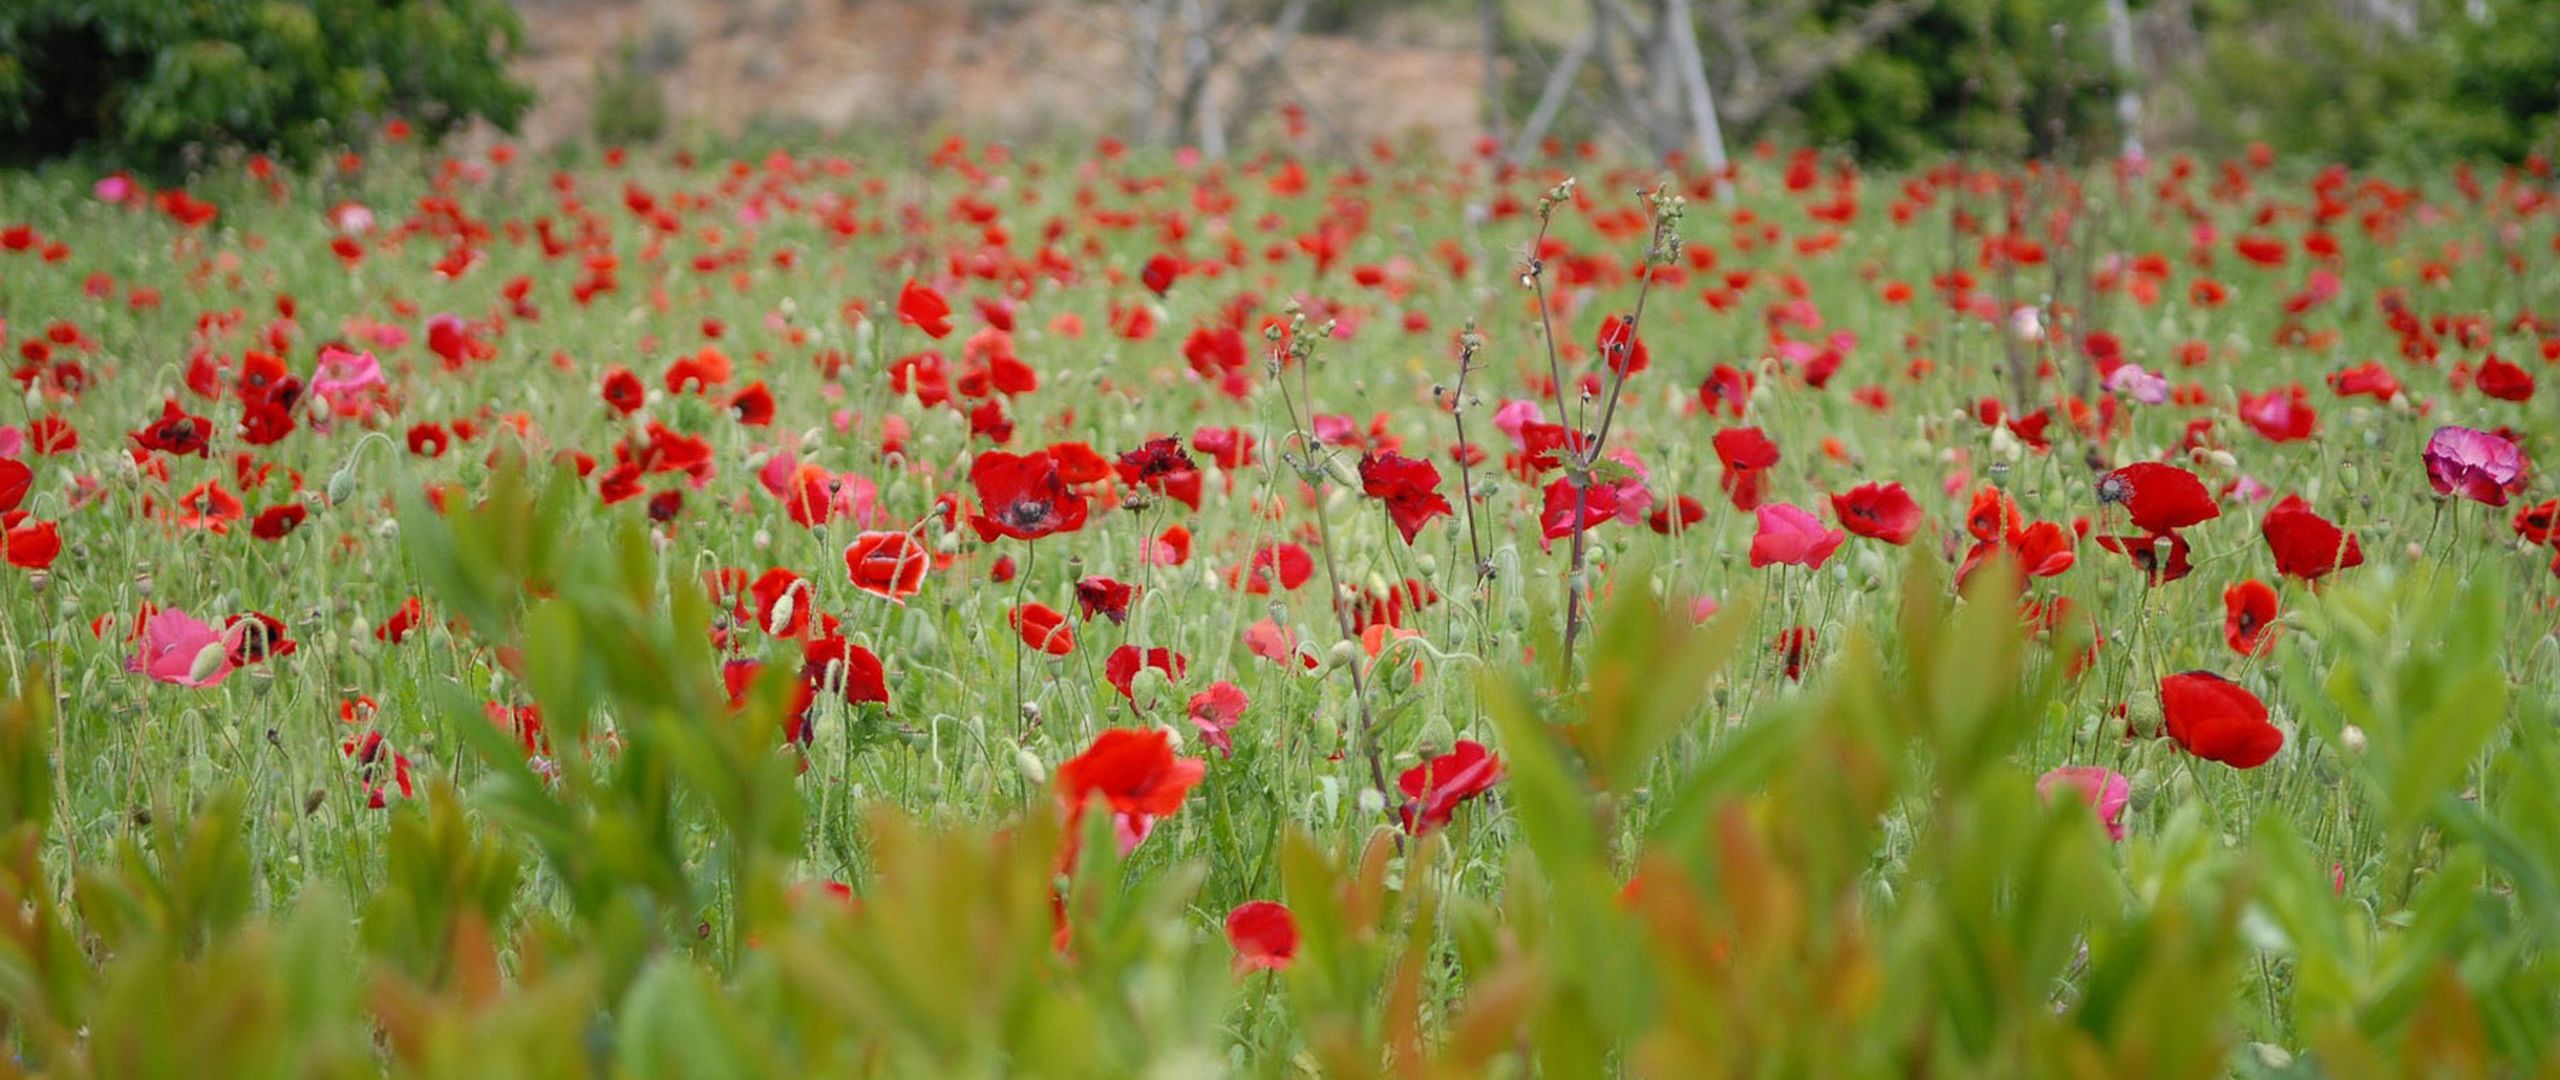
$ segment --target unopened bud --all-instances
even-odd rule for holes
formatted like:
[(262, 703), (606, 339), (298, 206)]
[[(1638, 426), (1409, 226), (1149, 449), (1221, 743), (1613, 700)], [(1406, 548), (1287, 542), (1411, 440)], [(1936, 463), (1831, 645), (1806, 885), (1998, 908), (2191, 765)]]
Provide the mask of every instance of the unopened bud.
[(192, 660), (188, 673), (189, 681), (201, 683), (211, 678), (227, 661), (227, 651), (223, 643), (217, 640), (202, 647)]
[(2340, 736), (2341, 745), (2350, 753), (2360, 754), (2365, 750), (2367, 743), (2366, 735), (2358, 725), (2348, 724), (2342, 728)]
[[(1047, 779), (1047, 771), (1043, 762), (1028, 749), (1016, 749), (1015, 762), (1018, 771), (1026, 780), (1035, 785), (1044, 784)], [(1031, 707), (1026, 702), (1026, 709)]]
[(328, 478), (325, 491), (329, 503), (333, 505), (342, 505), (355, 494), (356, 478), (350, 469), (341, 468)]

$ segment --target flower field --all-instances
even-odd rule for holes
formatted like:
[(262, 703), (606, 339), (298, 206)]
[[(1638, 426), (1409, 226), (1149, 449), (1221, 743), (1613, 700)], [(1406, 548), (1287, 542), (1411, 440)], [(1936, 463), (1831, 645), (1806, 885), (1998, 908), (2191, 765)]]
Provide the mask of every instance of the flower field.
[(1900, 175), (1763, 147), (1724, 177), (1591, 158), (1203, 161), (1113, 145), (1037, 154), (953, 140), (927, 152), (634, 153), (562, 168), (508, 150), (448, 159), (397, 143), (307, 175), (236, 160), (179, 189), (60, 171), (0, 178), (0, 338), (16, 386), (0, 413), (1, 643), (0, 1024), (14, 1068), (69, 1075), (1634, 1075), (2521, 1076), (2560, 1070), (2560, 489), (2535, 464), (2560, 454), (2560, 190), (2542, 166), (2386, 177), (2261, 155), (2061, 169), (1954, 162)]

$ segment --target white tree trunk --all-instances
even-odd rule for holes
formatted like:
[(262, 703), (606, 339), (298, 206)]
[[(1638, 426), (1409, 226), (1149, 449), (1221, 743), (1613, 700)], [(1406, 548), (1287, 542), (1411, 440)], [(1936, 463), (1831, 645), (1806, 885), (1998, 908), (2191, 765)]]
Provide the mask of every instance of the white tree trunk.
[(1686, 88), (1688, 109), (1692, 120), (1698, 157), (1713, 177), (1714, 190), (1719, 201), (1730, 201), (1731, 193), (1724, 175), (1727, 167), (1726, 151), (1711, 88), (1706, 78), (1689, 0), (1669, 0), (1670, 34), (1676, 47), (1680, 79)]

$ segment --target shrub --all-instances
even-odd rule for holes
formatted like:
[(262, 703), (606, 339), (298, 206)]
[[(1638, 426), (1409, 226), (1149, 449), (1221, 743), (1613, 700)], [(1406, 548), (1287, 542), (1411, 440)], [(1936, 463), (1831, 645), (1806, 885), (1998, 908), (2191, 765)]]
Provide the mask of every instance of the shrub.
[(306, 160), (347, 139), (348, 129), (396, 117), (431, 139), (477, 118), (510, 127), (530, 103), (531, 91), (509, 77), (504, 63), (521, 42), (522, 26), (505, 0), (209, 0), (181, 4), (155, 0), (15, 0), (0, 10), (0, 161), (24, 164), (87, 150), (114, 155), (118, 164), (167, 171), (208, 147), (238, 146)]

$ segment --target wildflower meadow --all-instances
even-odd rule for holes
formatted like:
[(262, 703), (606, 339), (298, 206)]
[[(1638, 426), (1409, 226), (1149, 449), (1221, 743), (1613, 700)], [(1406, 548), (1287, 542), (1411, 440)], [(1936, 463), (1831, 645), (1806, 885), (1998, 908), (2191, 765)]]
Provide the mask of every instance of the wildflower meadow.
[(978, 141), (723, 153), (647, 147), (584, 161), (432, 150), (397, 133), (306, 169), (232, 156), (179, 184), (67, 167), (0, 176), (0, 494), (8, 568), (0, 576), (0, 1069), (70, 1076), (2535, 1076), (2560, 1071), (2560, 488), (2536, 463), (2560, 455), (2560, 187), (2546, 162), (2367, 172), (2271, 153), (2023, 165), (1953, 156), (1903, 171), (1763, 145), (1718, 171), (1557, 146), (1523, 160), (1378, 145), (1346, 160), (1271, 148), (1221, 161), (1107, 140), (1034, 149)]

